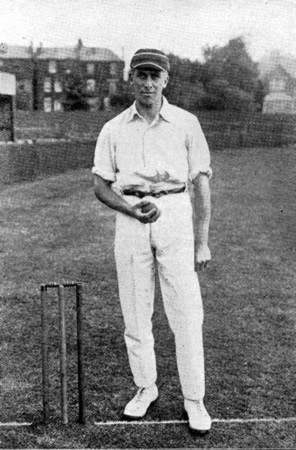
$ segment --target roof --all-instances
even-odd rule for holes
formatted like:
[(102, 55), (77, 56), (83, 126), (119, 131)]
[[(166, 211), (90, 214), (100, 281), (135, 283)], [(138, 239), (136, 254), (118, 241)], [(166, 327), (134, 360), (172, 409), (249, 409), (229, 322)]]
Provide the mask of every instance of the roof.
[[(110, 50), (105, 48), (89, 47), (82, 46), (80, 50), (80, 60), (85, 61), (121, 61), (121, 59), (114, 53)], [(72, 59), (76, 59), (78, 55), (78, 47), (44, 47), (37, 59), (50, 59), (59, 60)], [(0, 58), (11, 59), (27, 59), (31, 58), (30, 47), (18, 46), (7, 45), (6, 48), (0, 48)]]
[(261, 58), (259, 62), (259, 68), (261, 76), (262, 77), (270, 74), (277, 66), (281, 66), (292, 78), (296, 78), (296, 57), (289, 55), (281, 55), (278, 51), (273, 51)]
[(25, 58), (26, 59), (30, 57), (29, 54), (29, 47), (19, 46), (12, 46), (6, 45), (0, 48), (0, 57), (3, 58), (14, 58), (21, 59)]
[(280, 65), (276, 65), (270, 72), (268, 76), (269, 76), (269, 79), (275, 78), (279, 78), (283, 79), (284, 78), (292, 81), (293, 80), (294, 80), (292, 76)]

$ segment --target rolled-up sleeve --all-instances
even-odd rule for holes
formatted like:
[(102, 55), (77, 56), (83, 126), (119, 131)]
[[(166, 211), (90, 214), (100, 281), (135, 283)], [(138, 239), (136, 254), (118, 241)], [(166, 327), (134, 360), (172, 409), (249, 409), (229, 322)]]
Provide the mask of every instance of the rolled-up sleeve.
[(188, 152), (189, 174), (189, 178), (192, 182), (196, 176), (200, 173), (205, 173), (210, 179), (212, 176), (212, 170), (210, 166), (210, 154), (208, 145), (205, 137), (199, 122), (197, 118), (193, 117), (188, 136)]
[(114, 146), (111, 139), (111, 132), (109, 124), (106, 124), (102, 129), (99, 136), (97, 140), (95, 151), (94, 161), (94, 165), (92, 169), (92, 173), (100, 176), (106, 180), (113, 182), (116, 181), (116, 176), (115, 157)]

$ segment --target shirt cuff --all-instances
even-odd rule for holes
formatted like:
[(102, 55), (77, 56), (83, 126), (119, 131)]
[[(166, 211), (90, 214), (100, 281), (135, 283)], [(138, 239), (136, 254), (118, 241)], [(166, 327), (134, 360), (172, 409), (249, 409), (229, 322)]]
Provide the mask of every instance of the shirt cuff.
[(213, 172), (211, 168), (208, 169), (208, 170), (204, 172), (205, 171), (201, 171), (199, 172), (205, 175), (210, 179), (212, 178)]
[(208, 170), (198, 170), (194, 172), (191, 173), (190, 176), (191, 181), (193, 181), (199, 173), (206, 175), (209, 179), (211, 179), (213, 174), (213, 172), (211, 168), (206, 169)]
[(111, 172), (105, 171), (96, 167), (93, 167), (91, 171), (93, 173), (91, 174), (97, 175), (108, 181), (114, 182), (115, 180), (116, 182), (116, 177), (113, 172)]

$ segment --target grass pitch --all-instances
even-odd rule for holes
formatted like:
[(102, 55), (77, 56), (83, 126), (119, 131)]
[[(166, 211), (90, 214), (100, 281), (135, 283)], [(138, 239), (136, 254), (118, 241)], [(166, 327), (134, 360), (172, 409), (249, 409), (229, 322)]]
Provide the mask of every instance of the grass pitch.
[[(132, 380), (123, 339), (123, 324), (119, 305), (113, 252), (114, 212), (98, 203), (93, 194), (92, 179), (89, 170), (81, 170), (28, 183), (5, 187), (0, 194), (1, 212), (0, 223), (1, 257), (2, 263), (0, 293), (1, 356), (0, 377), (0, 422), (34, 422), (30, 428), (0, 428), (0, 448), (166, 448), (170, 447), (227, 448), (295, 448), (295, 423), (214, 423), (211, 433), (203, 438), (192, 436), (184, 424), (137, 426), (118, 425), (102, 428), (94, 426), (93, 422), (121, 420), (123, 408), (133, 393)], [(296, 416), (295, 347), (295, 214), (293, 210), (295, 193), (295, 148), (265, 149), (218, 150), (212, 153), (214, 176), (212, 183), (213, 212), (211, 230), (211, 247), (213, 260), (208, 270), (200, 275), (205, 312), (204, 339), (206, 362), (206, 405), (212, 417), (219, 419), (287, 418)], [(47, 427), (42, 426), (39, 286), (43, 283), (63, 280), (83, 282), (85, 304), (86, 396), (88, 425), (77, 426), (77, 397), (74, 298), (67, 290), (67, 320), (70, 426), (60, 425), (58, 359), (57, 299), (52, 291), (49, 301), (51, 316), (51, 424)], [(160, 399), (150, 410), (145, 420), (183, 420), (183, 407), (175, 360), (173, 337), (164, 314), (160, 294), (157, 288), (155, 307), (154, 324), (158, 362)]]

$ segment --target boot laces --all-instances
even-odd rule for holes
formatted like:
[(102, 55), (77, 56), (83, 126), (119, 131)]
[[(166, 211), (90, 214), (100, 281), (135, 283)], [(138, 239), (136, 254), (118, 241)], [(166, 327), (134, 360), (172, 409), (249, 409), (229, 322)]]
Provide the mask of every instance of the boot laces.
[(136, 401), (139, 402), (143, 401), (145, 394), (146, 388), (142, 388), (138, 390), (137, 395)]

